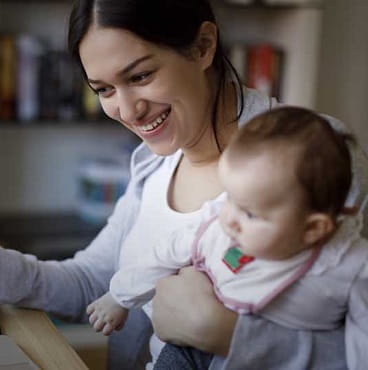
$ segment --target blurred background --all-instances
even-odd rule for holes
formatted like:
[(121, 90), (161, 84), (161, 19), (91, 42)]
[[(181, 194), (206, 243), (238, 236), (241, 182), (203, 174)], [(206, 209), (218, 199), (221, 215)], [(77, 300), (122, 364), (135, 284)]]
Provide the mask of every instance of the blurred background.
[[(41, 258), (65, 259), (85, 246), (97, 233), (112, 210), (114, 202), (124, 192), (129, 176), (128, 165), (130, 154), (139, 141), (120, 125), (109, 120), (103, 115), (96, 97), (85, 85), (70, 61), (65, 48), (66, 27), (71, 0), (0, 0), (0, 243), (5, 246), (36, 254)], [(368, 1), (362, 0), (213, 0), (228, 55), (246, 84), (287, 103), (305, 106), (336, 117), (344, 121), (355, 134), (360, 145), (368, 152), (367, 118), (368, 114), (368, 45)], [(101, 335), (93, 335), (87, 326), (60, 324), (61, 330), (91, 368), (104, 369), (106, 341)]]

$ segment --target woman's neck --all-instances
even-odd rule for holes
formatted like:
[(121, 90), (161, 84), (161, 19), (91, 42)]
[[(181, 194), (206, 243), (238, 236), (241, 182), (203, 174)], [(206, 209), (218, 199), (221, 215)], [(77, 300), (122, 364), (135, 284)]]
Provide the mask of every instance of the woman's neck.
[(215, 135), (211, 116), (208, 120), (208, 124), (203, 126), (203, 131), (198, 136), (198, 140), (190, 146), (182, 148), (185, 161), (186, 162), (194, 167), (201, 167), (217, 163), (221, 153), (228, 143), (233, 135), (237, 130), (238, 122), (233, 120), (236, 116), (237, 108), (237, 95), (233, 83), (229, 82), (225, 87), (223, 93), (219, 99), (217, 114), (216, 130), (216, 137)]

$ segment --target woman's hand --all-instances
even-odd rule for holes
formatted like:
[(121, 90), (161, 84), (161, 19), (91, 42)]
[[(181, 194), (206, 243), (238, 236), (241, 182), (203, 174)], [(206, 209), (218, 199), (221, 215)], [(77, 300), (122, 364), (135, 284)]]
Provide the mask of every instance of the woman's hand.
[(214, 294), (211, 283), (205, 274), (197, 271), (192, 266), (181, 269), (178, 275), (174, 275), (161, 279), (156, 286), (156, 294), (153, 300), (153, 315), (152, 320), (155, 332), (161, 340), (180, 345), (188, 345), (210, 353), (226, 356), (229, 348), (233, 332), (237, 318), (237, 314), (225, 308), (222, 303), (218, 301)]

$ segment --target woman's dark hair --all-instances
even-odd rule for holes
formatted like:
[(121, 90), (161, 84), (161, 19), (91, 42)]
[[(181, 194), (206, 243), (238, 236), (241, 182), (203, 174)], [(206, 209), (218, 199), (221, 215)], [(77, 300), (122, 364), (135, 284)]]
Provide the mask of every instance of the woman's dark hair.
[[(144, 40), (173, 49), (182, 54), (187, 56), (188, 50), (192, 47), (202, 23), (208, 21), (217, 24), (214, 13), (208, 0), (76, 0), (70, 14), (68, 40), (69, 51), (81, 68), (86, 78), (79, 54), (79, 47), (82, 40), (91, 25), (95, 23), (103, 27), (118, 28), (128, 30)], [(216, 133), (216, 120), (220, 99), (224, 90), (227, 78), (231, 75), (234, 79), (236, 90), (240, 97), (241, 106), (234, 121), (239, 118), (243, 110), (243, 93), (240, 78), (225, 53), (218, 32), (217, 49), (214, 57), (213, 66), (217, 76), (217, 86), (212, 114), (212, 119), (217, 145), (222, 152)]]

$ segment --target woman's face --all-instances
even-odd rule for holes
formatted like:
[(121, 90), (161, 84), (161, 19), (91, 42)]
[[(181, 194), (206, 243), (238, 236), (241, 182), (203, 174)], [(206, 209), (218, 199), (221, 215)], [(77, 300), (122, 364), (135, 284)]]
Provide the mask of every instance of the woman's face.
[(80, 47), (80, 57), (91, 87), (97, 92), (102, 106), (106, 114), (113, 119), (121, 123), (145, 141), (152, 151), (160, 155), (167, 155), (173, 153), (179, 148), (185, 149), (195, 147), (200, 139), (211, 130), (209, 105), (210, 97), (209, 83), (206, 71), (211, 64), (198, 53), (191, 58), (186, 57), (170, 49), (148, 42), (125, 30), (113, 28), (102, 28), (93, 25), (82, 41)]

